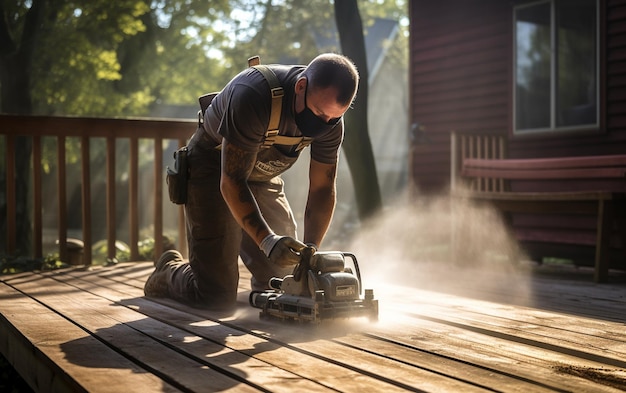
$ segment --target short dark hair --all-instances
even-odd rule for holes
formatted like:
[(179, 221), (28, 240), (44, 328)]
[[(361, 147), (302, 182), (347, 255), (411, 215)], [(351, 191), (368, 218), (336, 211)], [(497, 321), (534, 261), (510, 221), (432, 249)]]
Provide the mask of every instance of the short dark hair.
[(304, 72), (307, 79), (307, 83), (314, 89), (321, 88), (333, 87), (337, 88), (337, 102), (343, 105), (351, 104), (356, 94), (359, 81), (359, 75), (356, 68), (350, 59), (343, 55), (331, 53), (326, 53), (318, 56), (309, 63)]

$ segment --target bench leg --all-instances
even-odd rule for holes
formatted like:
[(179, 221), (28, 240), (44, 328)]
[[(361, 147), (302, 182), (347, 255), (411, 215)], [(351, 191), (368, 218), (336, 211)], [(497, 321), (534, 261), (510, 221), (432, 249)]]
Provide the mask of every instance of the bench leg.
[(600, 200), (598, 206), (597, 238), (596, 243), (595, 262), (594, 281), (598, 283), (603, 283), (608, 281), (609, 257), (610, 237), (611, 233), (612, 215), (612, 203), (609, 201)]

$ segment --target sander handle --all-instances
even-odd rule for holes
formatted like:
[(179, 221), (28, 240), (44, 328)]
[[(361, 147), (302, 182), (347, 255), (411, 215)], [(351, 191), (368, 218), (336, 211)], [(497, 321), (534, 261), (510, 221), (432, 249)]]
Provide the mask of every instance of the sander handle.
[(363, 288), (361, 277), (360, 269), (357, 260), (356, 256), (352, 253), (346, 252), (341, 252), (344, 257), (349, 257), (352, 261), (355, 268), (355, 273), (357, 277), (357, 279), (359, 283), (359, 295), (362, 295), (362, 286)]

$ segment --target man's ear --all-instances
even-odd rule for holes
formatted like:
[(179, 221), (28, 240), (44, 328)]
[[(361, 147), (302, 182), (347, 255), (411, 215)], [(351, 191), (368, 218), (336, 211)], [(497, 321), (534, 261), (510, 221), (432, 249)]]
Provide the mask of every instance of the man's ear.
[(295, 86), (295, 92), (298, 94), (303, 94), (306, 89), (306, 87), (308, 82), (306, 77), (303, 76), (297, 79)]

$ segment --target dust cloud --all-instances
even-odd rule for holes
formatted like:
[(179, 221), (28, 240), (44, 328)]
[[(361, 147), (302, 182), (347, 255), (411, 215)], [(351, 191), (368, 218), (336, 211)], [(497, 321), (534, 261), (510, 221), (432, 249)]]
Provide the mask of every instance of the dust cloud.
[(403, 286), (420, 289), (447, 292), (463, 296), (477, 296), (484, 299), (501, 301), (509, 299), (525, 305), (529, 300), (529, 262), (511, 235), (498, 212), (486, 205), (480, 206), (458, 198), (451, 199), (447, 196), (410, 199), (405, 195), (392, 206), (360, 228), (346, 248), (357, 256), (365, 288), (380, 286)]

